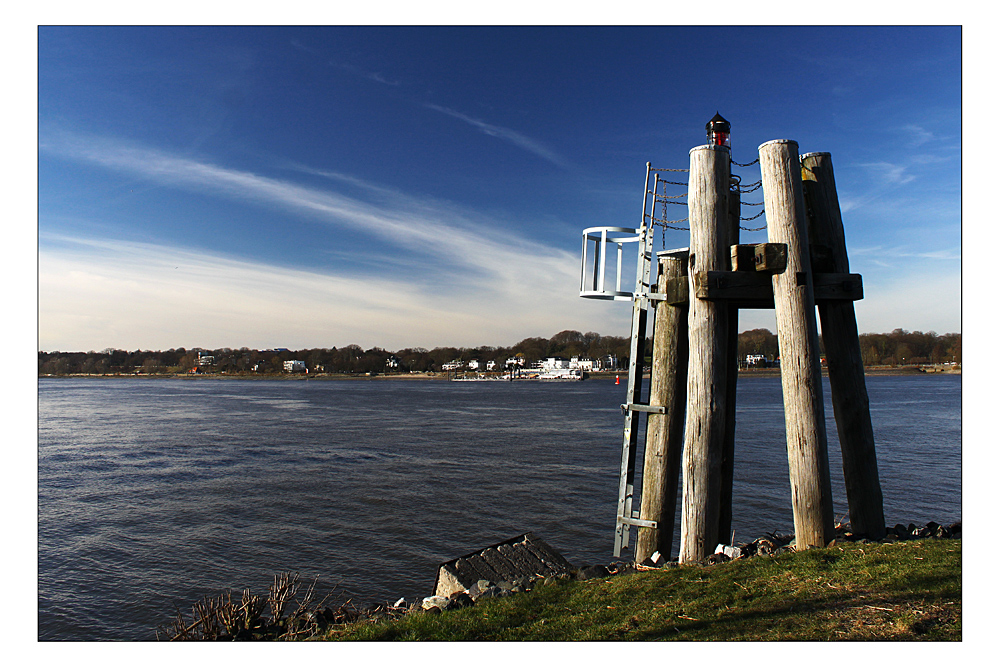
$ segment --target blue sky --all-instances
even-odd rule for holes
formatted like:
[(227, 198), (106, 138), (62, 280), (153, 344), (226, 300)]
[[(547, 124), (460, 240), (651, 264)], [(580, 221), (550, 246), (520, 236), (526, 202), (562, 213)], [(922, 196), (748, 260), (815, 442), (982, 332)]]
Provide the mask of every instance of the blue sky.
[[(795, 139), (801, 152), (828, 151), (833, 157), (852, 270), (864, 276), (866, 298), (856, 304), (860, 331), (961, 331), (961, 191), (962, 32), (960, 27), (664, 27), (646, 28), (576, 27), (147, 27), (43, 27), (38, 29), (38, 349), (63, 350), (272, 347), (504, 345), (566, 329), (628, 335), (628, 304), (579, 299), (580, 234), (585, 227), (639, 225), (645, 166), (686, 168), (689, 149), (705, 141), (704, 124), (718, 111), (732, 123), (733, 160), (749, 164), (765, 140)], [(740, 330), (774, 325), (771, 312), (743, 311)], [(657, 232), (657, 249), (687, 246), (686, 231)], [(760, 179), (756, 166), (734, 169), (748, 183)], [(762, 232), (742, 232), (743, 243), (766, 241)], [(762, 202), (760, 190), (743, 196), (746, 203)]]

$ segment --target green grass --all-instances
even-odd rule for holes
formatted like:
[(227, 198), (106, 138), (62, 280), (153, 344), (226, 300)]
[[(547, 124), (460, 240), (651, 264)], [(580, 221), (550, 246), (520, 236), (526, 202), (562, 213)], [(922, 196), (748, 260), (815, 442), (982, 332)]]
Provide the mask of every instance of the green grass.
[(961, 640), (961, 540), (927, 540), (886, 544), (842, 544), (825, 549), (733, 561), (713, 566), (687, 566), (584, 581), (559, 581), (509, 598), (486, 600), (473, 607), (436, 614), (416, 613), (394, 621), (367, 622), (335, 628), (322, 638), (330, 640), (508, 641), (693, 640), (705, 641), (840, 640)]

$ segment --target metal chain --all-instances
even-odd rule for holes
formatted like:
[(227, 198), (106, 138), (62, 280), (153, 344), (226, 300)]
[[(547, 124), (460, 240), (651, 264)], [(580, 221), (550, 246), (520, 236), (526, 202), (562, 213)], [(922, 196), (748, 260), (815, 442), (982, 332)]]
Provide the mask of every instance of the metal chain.
[(744, 185), (740, 185), (740, 193), (748, 193), (753, 192), (762, 187), (762, 181), (758, 181), (752, 184)]
[(735, 165), (739, 167), (748, 167), (759, 163), (759, 156), (758, 158), (751, 162), (752, 163), (743, 164), (736, 162), (731, 159), (731, 164)]
[(663, 171), (676, 172), (689, 172), (689, 169), (681, 169), (661, 168), (651, 168), (650, 171), (655, 172)]
[(688, 196), (686, 193), (675, 195), (656, 194), (651, 192), (650, 193), (655, 195), (656, 198), (661, 199), (675, 199)]
[(670, 229), (681, 230), (690, 230), (686, 227), (677, 227), (676, 224), (680, 223), (687, 222), (689, 218), (685, 218), (677, 220), (664, 220), (658, 219), (646, 213), (645, 217), (650, 219), (654, 224), (658, 224)]

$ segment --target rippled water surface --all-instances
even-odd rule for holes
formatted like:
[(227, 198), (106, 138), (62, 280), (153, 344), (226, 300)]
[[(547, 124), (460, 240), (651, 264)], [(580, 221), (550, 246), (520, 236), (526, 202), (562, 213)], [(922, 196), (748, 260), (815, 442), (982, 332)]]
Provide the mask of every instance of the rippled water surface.
[[(247, 588), (263, 593), (276, 572), (292, 570), (366, 604), (430, 594), (438, 563), (530, 530), (577, 564), (611, 561), (625, 387), (604, 379), (573, 383), (453, 383), (438, 381), (309, 381), (94, 379), (39, 379), (39, 638), (43, 640), (144, 640), (203, 595)], [(960, 376), (867, 377), (888, 524), (961, 519), (961, 453)], [(740, 378), (733, 522), (739, 542), (775, 530), (792, 532), (780, 382), (779, 378)], [(836, 431), (827, 397), (827, 416), (835, 507), (838, 517), (847, 513)]]

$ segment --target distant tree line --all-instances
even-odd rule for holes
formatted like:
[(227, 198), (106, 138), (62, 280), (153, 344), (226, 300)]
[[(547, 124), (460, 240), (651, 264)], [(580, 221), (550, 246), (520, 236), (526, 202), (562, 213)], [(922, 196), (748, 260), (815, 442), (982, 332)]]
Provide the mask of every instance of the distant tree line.
[[(549, 338), (535, 337), (525, 339), (510, 347), (437, 347), (430, 350), (420, 347), (406, 348), (393, 352), (377, 347), (366, 349), (354, 344), (338, 347), (291, 350), (285, 349), (261, 350), (247, 348), (191, 349), (179, 348), (163, 351), (106, 349), (100, 352), (67, 352), (55, 351), (38, 353), (38, 374), (63, 375), (67, 374), (164, 373), (188, 372), (196, 368), (213, 373), (278, 373), (284, 371), (284, 361), (302, 360), (310, 372), (361, 374), (367, 373), (440, 371), (444, 364), (458, 360), (466, 363), (474, 359), (484, 363), (492, 360), (501, 369), (507, 360), (519, 356), (528, 364), (551, 356), (600, 358), (609, 356), (617, 358), (621, 364), (627, 364), (629, 355), (629, 337), (603, 336), (594, 332), (562, 331)], [(199, 366), (199, 357), (213, 357), (211, 365)]]
[[(393, 352), (377, 347), (365, 349), (357, 345), (326, 348), (257, 350), (245, 347), (237, 349), (174, 348), (164, 351), (106, 349), (99, 352), (38, 352), (38, 373), (45, 375), (94, 374), (176, 373), (198, 370), (215, 373), (282, 373), (285, 361), (302, 360), (310, 372), (361, 374), (367, 373), (440, 371), (450, 361), (494, 361), (499, 369), (511, 358), (522, 357), (527, 364), (553, 356), (599, 359), (614, 357), (621, 368), (627, 367), (629, 359), (629, 338), (566, 330), (549, 338), (537, 337), (526, 338), (511, 347), (482, 346), (471, 348), (462, 347), (406, 348)], [(961, 361), (961, 334), (920, 333), (897, 329), (887, 334), (861, 334), (860, 341), (865, 365), (896, 365)], [(754, 329), (739, 334), (738, 351), (740, 360), (749, 355), (762, 355), (770, 361), (779, 355), (776, 335), (767, 329)], [(643, 355), (648, 366), (651, 353), (651, 342), (647, 338)], [(212, 357), (210, 364), (199, 365), (199, 357)]]
[[(913, 332), (902, 329), (896, 329), (889, 333), (866, 333), (858, 335), (864, 366), (892, 366), (952, 362), (961, 363), (961, 333), (937, 334), (933, 331), (925, 333), (917, 331)], [(766, 329), (754, 329), (739, 334), (738, 357), (744, 361), (748, 355), (761, 355), (772, 361), (779, 356), (777, 335)], [(820, 354), (825, 353), (822, 337), (820, 337)]]

